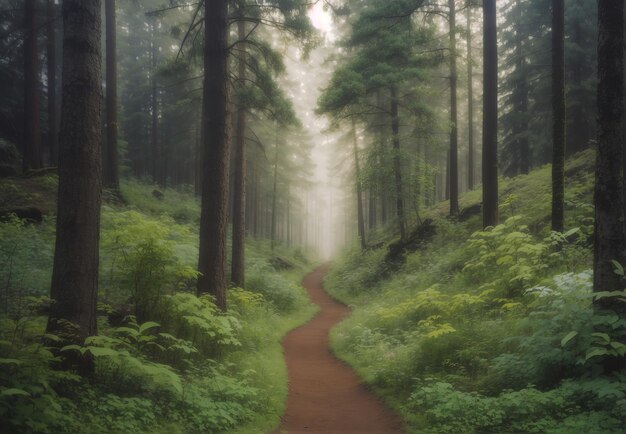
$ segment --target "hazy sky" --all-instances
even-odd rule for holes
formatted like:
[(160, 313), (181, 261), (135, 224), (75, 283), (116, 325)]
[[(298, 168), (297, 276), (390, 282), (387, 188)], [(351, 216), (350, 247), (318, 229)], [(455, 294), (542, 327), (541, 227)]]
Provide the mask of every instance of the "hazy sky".
[(285, 88), (293, 101), (295, 110), (310, 135), (313, 145), (312, 158), (315, 164), (313, 179), (315, 187), (309, 194), (309, 226), (313, 229), (308, 239), (314, 239), (317, 230), (317, 250), (325, 258), (329, 258), (340, 249), (345, 238), (343, 232), (343, 202), (339, 200), (345, 195), (340, 187), (340, 179), (332, 168), (334, 149), (337, 145), (334, 133), (327, 133), (328, 122), (326, 118), (317, 116), (315, 110), (320, 92), (327, 84), (334, 68), (333, 64), (325, 61), (327, 56), (332, 52), (334, 39), (332, 17), (323, 7), (321, 0), (310, 9), (309, 15), (313, 24), (324, 36), (324, 40), (305, 60), (301, 56), (300, 50), (294, 47), (288, 50), (285, 62), (287, 70)]
[(326, 34), (327, 38), (332, 39), (334, 35), (332, 33), (332, 18), (329, 12), (324, 10), (323, 3), (322, 1), (318, 1), (311, 9), (309, 13), (310, 18), (315, 28)]

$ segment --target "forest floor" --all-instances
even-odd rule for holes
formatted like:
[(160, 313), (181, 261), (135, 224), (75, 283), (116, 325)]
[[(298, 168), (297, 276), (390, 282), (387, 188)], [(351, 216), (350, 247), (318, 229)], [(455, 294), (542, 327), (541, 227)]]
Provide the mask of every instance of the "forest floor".
[(331, 328), (344, 319), (351, 312), (348, 307), (328, 296), (321, 285), (329, 266), (321, 266), (305, 277), (303, 283), (312, 301), (319, 306), (320, 311), (311, 321), (289, 333), (283, 341), (284, 353), (288, 369), (289, 387), (287, 406), (282, 425), (276, 434), (290, 433), (345, 434), (354, 433), (399, 434), (403, 432), (401, 420), (372, 393), (350, 367), (335, 357), (330, 350), (329, 335)]

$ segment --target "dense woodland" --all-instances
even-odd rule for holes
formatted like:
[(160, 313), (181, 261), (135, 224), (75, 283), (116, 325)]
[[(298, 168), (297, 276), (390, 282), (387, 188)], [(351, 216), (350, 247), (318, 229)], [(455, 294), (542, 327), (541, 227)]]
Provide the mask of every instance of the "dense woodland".
[(302, 278), (328, 261), (324, 290), (351, 308), (353, 313), (330, 333), (330, 347), (402, 421), (405, 433), (623, 433), (626, 425), (626, 163), (624, 2), (617, 0), (199, 0), (0, 0), (0, 431), (15, 433), (247, 433), (288, 432), (290, 379), (281, 343), (286, 334), (326, 308), (312, 304)]

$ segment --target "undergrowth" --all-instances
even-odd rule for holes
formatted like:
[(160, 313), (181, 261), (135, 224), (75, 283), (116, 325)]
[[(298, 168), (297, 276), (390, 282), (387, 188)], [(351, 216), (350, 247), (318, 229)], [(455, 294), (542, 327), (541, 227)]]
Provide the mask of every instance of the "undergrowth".
[[(478, 215), (462, 223), (445, 218), (445, 203), (424, 213), (436, 223), (436, 238), (413, 253), (407, 253), (403, 264), (386, 262), (387, 248), (348, 252), (334, 264), (325, 284), (334, 296), (354, 306), (354, 314), (334, 330), (331, 342), (337, 354), (351, 364), (405, 419), (410, 433), (621, 433), (626, 423), (626, 372), (602, 375), (601, 365), (605, 357), (625, 354), (626, 319), (613, 312), (593, 310), (590, 239), (593, 228), (592, 190), (591, 155), (588, 151), (567, 163), (567, 233), (561, 234), (549, 231), (549, 166), (502, 183), (501, 225), (482, 231)], [(479, 201), (479, 192), (470, 192), (461, 199), (466, 206)], [(600, 294), (626, 300), (623, 293)]]
[[(290, 329), (304, 322), (315, 311), (298, 282), (310, 265), (302, 252), (281, 248), (272, 253), (267, 242), (250, 240), (247, 246), (247, 288), (231, 288), (228, 293), (229, 311), (225, 314), (218, 311), (210, 296), (195, 296), (198, 206), (191, 193), (166, 191), (162, 197), (152, 193), (155, 187), (137, 182), (124, 182), (122, 190), (126, 205), (107, 201), (102, 210), (100, 286), (98, 312), (99, 334), (86, 339), (83, 345), (68, 345), (57, 352), (48, 346), (59, 338), (45, 333), (54, 239), (54, 217), (46, 217), (41, 224), (32, 224), (13, 218), (0, 224), (0, 431), (16, 433), (253, 433), (266, 432), (278, 425), (287, 395), (286, 371), (279, 340)], [(88, 380), (73, 372), (56, 368), (64, 355), (89, 354), (95, 361), (95, 372)], [(279, 272), (271, 266), (272, 255), (279, 255), (292, 269)], [(36, 199), (36, 193), (30, 193), (22, 202)]]

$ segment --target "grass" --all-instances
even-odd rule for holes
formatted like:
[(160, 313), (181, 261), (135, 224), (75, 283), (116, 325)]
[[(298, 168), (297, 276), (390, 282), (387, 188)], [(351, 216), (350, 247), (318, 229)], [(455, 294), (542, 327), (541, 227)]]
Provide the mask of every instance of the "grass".
[[(247, 277), (263, 301), (237, 313), (241, 328), (238, 335), (241, 345), (215, 355), (224, 383), (224, 405), (233, 402), (230, 412), (241, 402), (245, 423), (224, 432), (239, 434), (267, 432), (278, 426), (285, 407), (287, 392), (287, 372), (280, 342), (285, 333), (311, 319), (317, 309), (309, 300), (299, 281), (312, 268), (313, 261), (306, 252), (278, 245), (273, 251), (268, 241), (250, 239), (246, 241)], [(102, 211), (100, 297), (106, 294), (111, 305), (123, 305), (128, 303), (130, 287), (127, 277), (135, 270), (157, 279), (148, 288), (156, 288), (163, 293), (171, 293), (176, 286), (179, 290), (193, 291), (193, 279), (188, 279), (197, 262), (199, 205), (192, 192), (185, 189), (164, 191), (162, 196), (154, 195), (155, 186), (137, 181), (124, 180), (121, 187), (124, 203), (105, 193)], [(41, 225), (25, 225), (16, 219), (0, 224), (0, 278), (8, 285), (1, 299), (12, 306), (9, 314), (16, 318), (26, 313), (26, 305), (48, 295), (54, 236), (54, 219), (56, 179), (53, 175), (37, 178), (0, 180), (0, 202), (23, 207), (37, 207), (48, 214)], [(116, 398), (102, 396), (104, 408), (111, 409), (109, 414), (89, 413), (97, 409), (87, 409), (81, 400), (67, 413), (72, 423), (84, 423), (85, 432), (89, 431), (89, 417), (95, 417), (97, 425), (123, 426), (125, 415), (139, 410), (152, 397), (143, 396), (124, 413), (119, 408), (120, 399), (134, 399), (130, 396)], [(160, 398), (153, 405), (155, 424), (144, 423), (146, 433), (179, 433), (188, 432), (174, 402), (168, 404)], [(45, 324), (45, 316), (36, 316), (30, 321), (29, 337), (41, 333)], [(270, 265), (271, 259), (278, 256), (292, 268), (277, 271)], [(213, 375), (202, 368), (199, 374), (184, 381), (201, 384), (202, 376)], [(45, 426), (54, 426), (55, 420), (47, 420), (32, 432), (45, 432)], [(101, 333), (112, 332), (104, 317), (100, 317)], [(105, 385), (103, 390), (115, 390), (122, 385)], [(44, 365), (38, 365), (42, 375), (49, 375)], [(0, 386), (13, 380), (0, 376)], [(157, 409), (167, 409), (165, 420)], [(145, 267), (151, 263), (160, 264), (153, 269)], [(94, 388), (95, 397), (102, 393)], [(0, 416), (0, 427), (6, 422)]]
[[(589, 242), (593, 228), (593, 152), (587, 151), (569, 160), (566, 169), (566, 229), (570, 232), (566, 241), (550, 231), (550, 166), (540, 167), (528, 175), (500, 181), (501, 226), (483, 232), (480, 214), (462, 223), (449, 219), (446, 201), (422, 212), (422, 218), (433, 218), (437, 233), (432, 240), (413, 252), (405, 252), (405, 260), (395, 264), (387, 261), (387, 247), (396, 240), (381, 230), (373, 244), (383, 241), (383, 246), (363, 252), (351, 249), (334, 263), (324, 285), (334, 297), (353, 307), (353, 314), (331, 332), (331, 345), (336, 354), (347, 363), (406, 420), (409, 433), (560, 433), (565, 432), (618, 433), (626, 420), (626, 385), (619, 377), (598, 375), (601, 357), (587, 357), (596, 345), (590, 324), (605, 321), (591, 308), (591, 246)], [(480, 190), (461, 195), (461, 208), (480, 203)], [(560, 341), (573, 330), (579, 334), (564, 348)], [(606, 336), (616, 340), (621, 332), (615, 329)]]

